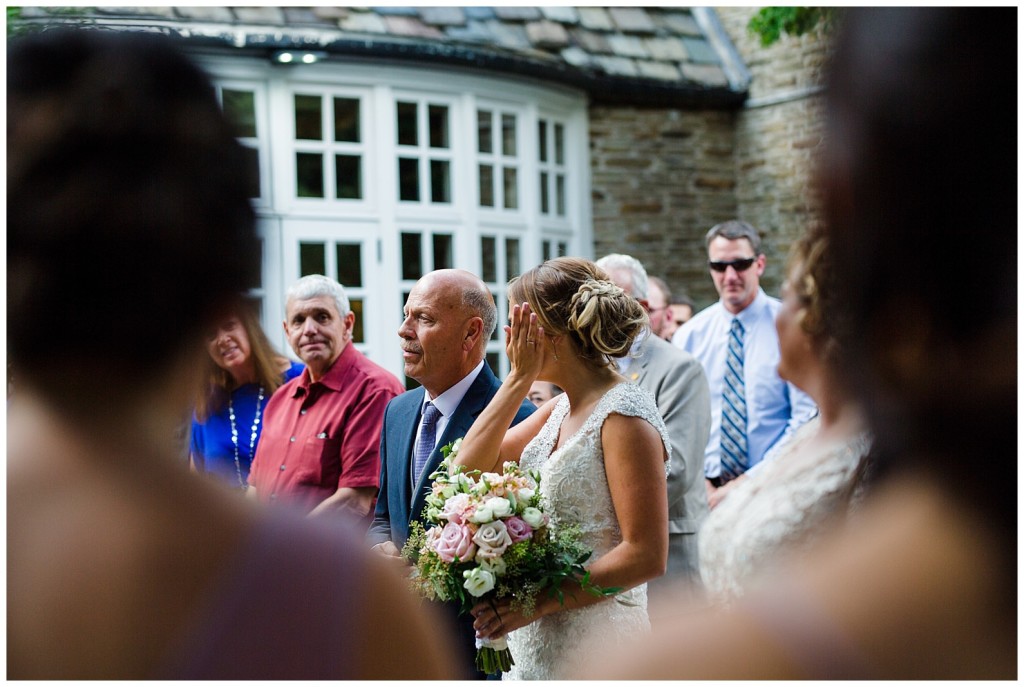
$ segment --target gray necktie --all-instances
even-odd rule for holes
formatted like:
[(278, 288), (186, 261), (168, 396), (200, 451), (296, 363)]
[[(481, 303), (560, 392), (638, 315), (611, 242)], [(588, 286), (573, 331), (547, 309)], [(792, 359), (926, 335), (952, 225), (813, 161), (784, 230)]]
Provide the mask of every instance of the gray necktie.
[(723, 392), (721, 426), (721, 477), (726, 480), (730, 480), (742, 474), (748, 469), (749, 463), (747, 433), (747, 411), (745, 399), (745, 385), (743, 373), (743, 346), (744, 328), (738, 319), (733, 319), (729, 335)]
[(430, 455), (434, 448), (435, 442), (437, 421), (441, 416), (441, 412), (429, 401), (425, 406), (422, 415), (419, 437), (414, 450), (413, 473), (413, 484), (417, 483)]

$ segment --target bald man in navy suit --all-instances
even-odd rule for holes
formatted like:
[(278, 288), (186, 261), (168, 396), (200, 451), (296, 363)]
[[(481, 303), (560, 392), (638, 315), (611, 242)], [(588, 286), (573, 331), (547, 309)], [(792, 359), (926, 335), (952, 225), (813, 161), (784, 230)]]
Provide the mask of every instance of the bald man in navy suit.
[[(423, 522), (422, 513), (431, 482), (429, 476), (441, 462), (440, 448), (464, 435), (501, 385), (484, 360), (485, 347), (496, 326), (497, 313), (491, 292), (477, 276), (463, 270), (439, 270), (423, 276), (410, 292), (404, 311), (405, 318), (397, 333), (401, 338), (406, 376), (417, 380), (422, 386), (394, 398), (385, 410), (380, 443), (381, 470), (378, 499), (368, 538), (374, 551), (403, 565), (400, 552), (408, 537), (411, 521)], [(472, 617), (467, 614), (454, 619), (459, 642), (466, 652), (466, 677), (485, 678), (473, 665), (475, 634), (472, 627)], [(420, 427), (428, 404), (436, 409), (427, 411), (437, 417), (432, 448), (429, 444), (429, 430)], [(525, 399), (512, 425), (528, 417), (536, 408)], [(417, 472), (414, 457), (417, 447), (430, 452), (422, 469)], [(453, 604), (444, 604), (454, 618), (457, 612)]]

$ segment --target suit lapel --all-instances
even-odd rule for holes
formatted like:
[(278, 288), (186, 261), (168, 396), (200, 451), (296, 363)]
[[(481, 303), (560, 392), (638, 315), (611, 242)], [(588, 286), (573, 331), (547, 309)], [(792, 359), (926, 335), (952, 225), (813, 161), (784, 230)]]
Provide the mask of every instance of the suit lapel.
[[(486, 363), (468, 390), (447, 425), (434, 450), (429, 457), (425, 468), (416, 486), (411, 505), (410, 520), (420, 519), (425, 502), (425, 496), (431, 483), (429, 476), (438, 466), (442, 459), (440, 448), (465, 435), (492, 396), (498, 385), (497, 380)], [(412, 443), (411, 440), (407, 454), (411, 463)], [(417, 426), (420, 419), (417, 415)]]
[(632, 383), (638, 384), (643, 380), (647, 373), (650, 360), (650, 345), (645, 341), (641, 348), (637, 357), (632, 360), (624, 375)]

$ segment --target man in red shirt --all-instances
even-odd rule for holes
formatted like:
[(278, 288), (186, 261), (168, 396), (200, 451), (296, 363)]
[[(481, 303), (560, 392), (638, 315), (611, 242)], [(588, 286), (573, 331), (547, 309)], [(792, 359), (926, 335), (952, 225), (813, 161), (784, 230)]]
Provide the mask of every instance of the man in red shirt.
[(396, 377), (361, 354), (351, 343), (355, 318), (342, 285), (322, 275), (309, 275), (296, 282), (288, 292), (284, 328), (294, 353), (307, 365), (303, 374), (282, 386), (267, 403), (262, 434), (249, 474), (250, 493), (264, 503), (281, 502), (300, 507), (311, 515), (332, 512), (345, 512), (363, 520), (372, 512), (380, 473), (379, 439), (384, 410), (390, 400), (405, 390)]

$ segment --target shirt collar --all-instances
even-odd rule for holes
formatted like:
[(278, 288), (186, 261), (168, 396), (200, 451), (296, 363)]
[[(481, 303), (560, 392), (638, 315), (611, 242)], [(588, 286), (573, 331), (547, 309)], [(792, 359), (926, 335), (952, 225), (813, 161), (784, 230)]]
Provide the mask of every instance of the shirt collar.
[(769, 298), (760, 286), (754, 300), (738, 314), (731, 313), (722, 306), (724, 314), (729, 320), (738, 319), (743, 326), (745, 330), (749, 328), (762, 317), (765, 311), (769, 306)]
[(475, 379), (482, 369), (485, 361), (481, 360), (468, 375), (438, 396), (432, 399), (424, 388), (424, 397), (420, 412), (427, 402), (431, 402), (441, 413), (446, 418), (450, 417), (456, 410)]
[[(317, 383), (321, 384), (331, 390), (336, 392), (341, 390), (343, 381), (348, 371), (353, 365), (360, 353), (350, 341), (335, 361)], [(294, 397), (307, 393), (314, 382), (312, 382), (308, 365), (299, 378), (300, 382), (295, 389)]]

